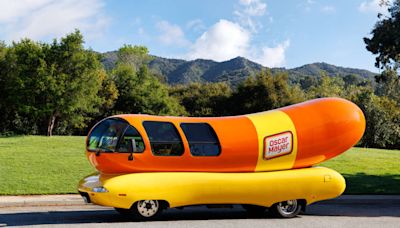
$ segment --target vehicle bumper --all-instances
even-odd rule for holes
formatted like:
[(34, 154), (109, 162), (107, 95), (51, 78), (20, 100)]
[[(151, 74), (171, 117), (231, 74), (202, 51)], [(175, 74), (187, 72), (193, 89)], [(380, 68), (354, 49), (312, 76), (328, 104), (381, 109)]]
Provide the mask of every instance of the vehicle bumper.
[(81, 196), (86, 203), (90, 203), (103, 206), (123, 208), (127, 209), (131, 207), (131, 203), (126, 198), (126, 194), (115, 192), (117, 191), (97, 192), (93, 191), (94, 188), (102, 187), (108, 189), (103, 185), (106, 184), (102, 180), (104, 177), (98, 173), (94, 173), (88, 176), (87, 176), (80, 181), (78, 187), (78, 191)]

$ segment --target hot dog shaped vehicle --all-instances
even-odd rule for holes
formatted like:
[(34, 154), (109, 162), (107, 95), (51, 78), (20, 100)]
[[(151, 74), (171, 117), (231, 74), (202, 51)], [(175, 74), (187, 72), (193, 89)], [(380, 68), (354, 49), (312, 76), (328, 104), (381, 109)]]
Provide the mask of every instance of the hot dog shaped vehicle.
[(321, 98), (274, 110), (241, 116), (202, 118), (153, 116), (147, 115), (119, 115), (104, 119), (94, 126), (87, 138), (87, 156), (90, 162), (100, 173), (86, 177), (79, 183), (79, 191), (88, 201), (101, 205), (114, 207), (122, 213), (133, 212), (143, 218), (155, 216), (165, 207), (179, 207), (200, 204), (244, 204), (248, 210), (262, 210), (269, 207), (272, 212), (282, 217), (292, 217), (297, 215), (301, 208), (316, 201), (337, 197), (345, 190), (345, 183), (343, 177), (335, 171), (325, 168), (308, 168), (314, 165), (338, 155), (355, 145), (362, 136), (365, 129), (365, 119), (363, 113), (355, 104), (341, 98)]

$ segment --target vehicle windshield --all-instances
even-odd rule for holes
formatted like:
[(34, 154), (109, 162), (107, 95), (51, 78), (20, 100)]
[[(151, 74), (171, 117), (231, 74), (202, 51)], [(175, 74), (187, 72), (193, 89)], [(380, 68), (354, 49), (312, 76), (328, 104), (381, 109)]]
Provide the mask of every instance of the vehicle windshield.
[[(91, 132), (88, 138), (87, 147), (88, 151), (99, 152), (142, 152), (144, 149), (144, 144), (142, 138), (136, 129), (124, 120), (115, 118), (110, 118), (103, 121), (97, 125)], [(135, 148), (135, 151), (132, 149)]]

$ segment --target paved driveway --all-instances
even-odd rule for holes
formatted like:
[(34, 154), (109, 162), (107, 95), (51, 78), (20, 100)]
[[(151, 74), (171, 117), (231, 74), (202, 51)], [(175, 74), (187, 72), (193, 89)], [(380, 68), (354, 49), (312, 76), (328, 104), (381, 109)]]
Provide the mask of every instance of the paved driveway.
[(128, 218), (121, 216), (112, 209), (89, 205), (53, 206), (40, 206), (10, 207), (0, 208), (0, 226), (12, 226), (33, 225), (65, 227), (78, 226), (108, 227), (111, 225), (114, 227), (124, 227), (128, 226), (141, 227), (205, 227), (209, 228), (214, 227), (291, 227), (349, 227), (353, 228), (360, 227), (400, 227), (400, 200), (387, 198), (383, 200), (374, 199), (366, 200), (336, 200), (317, 203), (308, 207), (306, 213), (292, 219), (279, 219), (269, 218), (267, 215), (258, 217), (249, 216), (240, 206), (234, 206), (234, 208), (227, 208), (209, 209), (205, 207), (189, 207), (182, 210), (174, 209), (169, 209), (162, 214), (161, 218), (156, 221), (146, 222), (135, 222)]

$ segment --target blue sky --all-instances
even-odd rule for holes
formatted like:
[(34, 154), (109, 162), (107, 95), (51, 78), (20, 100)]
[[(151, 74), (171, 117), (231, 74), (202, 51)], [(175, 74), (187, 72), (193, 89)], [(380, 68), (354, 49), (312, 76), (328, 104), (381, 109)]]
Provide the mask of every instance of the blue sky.
[(122, 0), (117, 1), (105, 0), (0, 0), (0, 40), (4, 40), (8, 43), (26, 37), (47, 42), (56, 37), (58, 38), (77, 28), (85, 34), (86, 46), (101, 52), (116, 50), (124, 44), (146, 45), (152, 54), (165, 57), (188, 59), (204, 58), (224, 61), (240, 55), (269, 67), (284, 67), (291, 68), (314, 62), (324, 62), (347, 67), (362, 68), (377, 72), (374, 66), (374, 56), (366, 50), (362, 38), (368, 36), (376, 21), (378, 12), (387, 11), (378, 5), (379, 0), (339, 0), (335, 1), (309, 0), (284, 0), (280, 1), (262, 0), (159, 0), (134, 1)]

